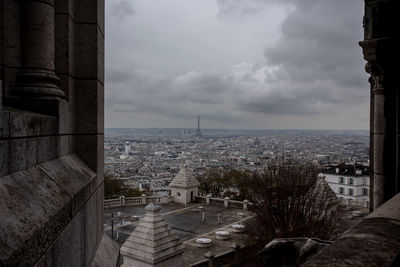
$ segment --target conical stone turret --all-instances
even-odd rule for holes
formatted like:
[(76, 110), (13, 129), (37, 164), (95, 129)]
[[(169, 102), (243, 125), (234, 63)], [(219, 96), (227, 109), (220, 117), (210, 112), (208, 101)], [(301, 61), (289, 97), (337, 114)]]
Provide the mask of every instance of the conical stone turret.
[(151, 202), (146, 208), (146, 214), (132, 233), (122, 246), (120, 251), (123, 258), (123, 267), (138, 266), (183, 266), (182, 256), (184, 248), (182, 243), (170, 227), (164, 220), (160, 212), (161, 207)]

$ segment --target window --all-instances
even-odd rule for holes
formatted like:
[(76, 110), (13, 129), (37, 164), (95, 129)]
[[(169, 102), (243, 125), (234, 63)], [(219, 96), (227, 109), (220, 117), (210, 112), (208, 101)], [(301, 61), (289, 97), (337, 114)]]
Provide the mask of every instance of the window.
[(344, 183), (344, 178), (343, 177), (339, 177), (339, 183), (342, 184)]
[(349, 195), (352, 196), (353, 196), (353, 189), (349, 189), (348, 192)]
[(348, 183), (349, 185), (353, 185), (354, 181), (353, 183), (353, 178), (349, 178)]
[(339, 193), (342, 194), (344, 194), (344, 188), (342, 187), (339, 188)]
[(180, 192), (177, 192), (176, 194), (179, 198), (181, 196)]
[(363, 187), (363, 191), (362, 191), (364, 196), (367, 196), (368, 194), (368, 189), (364, 188)]

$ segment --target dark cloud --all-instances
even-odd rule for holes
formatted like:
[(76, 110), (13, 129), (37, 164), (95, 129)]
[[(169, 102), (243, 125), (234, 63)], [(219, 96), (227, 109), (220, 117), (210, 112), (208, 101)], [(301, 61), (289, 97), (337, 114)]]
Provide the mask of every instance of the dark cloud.
[(277, 4), (287, 4), (296, 1), (294, 0), (217, 0), (217, 2), (219, 9), (218, 15), (222, 17), (227, 16), (232, 16), (237, 18), (255, 15), (261, 12), (265, 9)]
[(110, 12), (112, 17), (117, 19), (120, 20), (124, 20), (126, 17), (131, 16), (135, 14), (135, 10), (133, 6), (133, 0), (112, 0), (109, 5), (108, 8), (110, 8)]
[(333, 108), (343, 105), (355, 105), (367, 102), (368, 94), (367, 76), (363, 72), (363, 64), (361, 50), (358, 45), (358, 41), (362, 39), (362, 1), (330, 0), (305, 0), (297, 2), (293, 1), (295, 7), (283, 23), (281, 36), (277, 42), (265, 49), (265, 55), (268, 67), (279, 66), (276, 75), (280, 77), (277, 82), (267, 82), (265, 86), (271, 90), (271, 94), (266, 94), (253, 100), (243, 102), (243, 109), (250, 111), (268, 114), (312, 114), (334, 112)]
[[(145, 29), (137, 39), (133, 33), (132, 42), (144, 41), (140, 48), (147, 56), (139, 58), (138, 62), (130, 63), (127, 59), (138, 50), (127, 50), (121, 64), (115, 61), (107, 66), (107, 74), (106, 107), (109, 126), (119, 126), (138, 127), (138, 125), (120, 125), (125, 122), (137, 122), (140, 127), (185, 127), (183, 123), (192, 120), (197, 113), (209, 122), (209, 127), (248, 128), (289, 128), (306, 126), (316, 128), (325, 128), (329, 118), (329, 128), (361, 128), (353, 125), (368, 125), (368, 92), (367, 76), (364, 72), (361, 51), (357, 42), (362, 39), (362, 23), (363, 1), (334, 0), (217, 0), (219, 17), (226, 16), (239, 20), (243, 17), (257, 14), (273, 5), (290, 9), (280, 28), (279, 36), (273, 43), (267, 40), (263, 55), (255, 62), (246, 58), (223, 71), (213, 70), (212, 66), (218, 52), (210, 50), (204, 51), (203, 44), (217, 35), (209, 35), (205, 29), (202, 35), (189, 35), (198, 38), (199, 43), (190, 42), (191, 46), (186, 49), (196, 53), (200, 51), (206, 55), (204, 61), (209, 61), (210, 70), (204, 69), (196, 70), (196, 64), (178, 56), (167, 62), (168, 57), (158, 57), (166, 45), (157, 39), (157, 56), (146, 61), (154, 52), (146, 50), (146, 36), (160, 36), (151, 31), (147, 34)], [(183, 66), (182, 61), (189, 67), (182, 71), (171, 71), (177, 63)], [(171, 40), (165, 40), (169, 44), (176, 42), (181, 46), (187, 41), (175, 37)], [(116, 5), (123, 9), (126, 4), (131, 5), (125, 1), (118, 1)], [(161, 63), (152, 68), (150, 61)], [(118, 13), (111, 10), (113, 16), (122, 17)], [(143, 27), (151, 27), (145, 22)], [(124, 14), (132, 15), (133, 11)], [(266, 120), (273, 124), (265, 124)], [(241, 42), (239, 35), (237, 42)]]

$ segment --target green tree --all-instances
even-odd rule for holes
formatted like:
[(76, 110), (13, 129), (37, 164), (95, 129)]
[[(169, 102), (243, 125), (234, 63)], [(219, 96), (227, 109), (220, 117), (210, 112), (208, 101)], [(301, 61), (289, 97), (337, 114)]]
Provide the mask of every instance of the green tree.
[(139, 197), (143, 194), (142, 193), (139, 189), (130, 187), (128, 188), (127, 188), (123, 191), (123, 195), (127, 197)]
[(105, 199), (113, 198), (117, 197), (121, 195), (121, 191), (123, 186), (123, 182), (120, 180), (114, 178), (113, 176), (109, 175), (104, 175), (104, 195)]
[(249, 235), (252, 242), (257, 241), (265, 244), (275, 238), (306, 237), (313, 237), (327, 240), (336, 238), (343, 230), (340, 223), (340, 219), (344, 213), (335, 194), (330, 188), (323, 178), (318, 177), (319, 170), (315, 167), (310, 165), (281, 165), (273, 164), (268, 167), (263, 175), (255, 175), (249, 180), (250, 200), (253, 204), (251, 207), (256, 216), (251, 220), (246, 222)]
[(224, 190), (229, 185), (229, 181), (227, 178), (227, 176), (223, 175), (222, 171), (218, 169), (208, 169), (203, 175), (198, 178), (199, 184), (200, 182), (199, 190), (201, 194), (205, 195), (210, 193), (215, 197), (219, 197)]

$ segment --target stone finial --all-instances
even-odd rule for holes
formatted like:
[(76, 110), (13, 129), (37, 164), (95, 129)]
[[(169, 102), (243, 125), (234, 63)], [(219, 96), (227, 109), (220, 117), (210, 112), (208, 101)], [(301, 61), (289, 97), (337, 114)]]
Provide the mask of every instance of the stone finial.
[(146, 212), (147, 211), (150, 211), (156, 213), (154, 212), (159, 212), (161, 210), (161, 206), (158, 205), (152, 202), (153, 203), (151, 203), (145, 207)]

